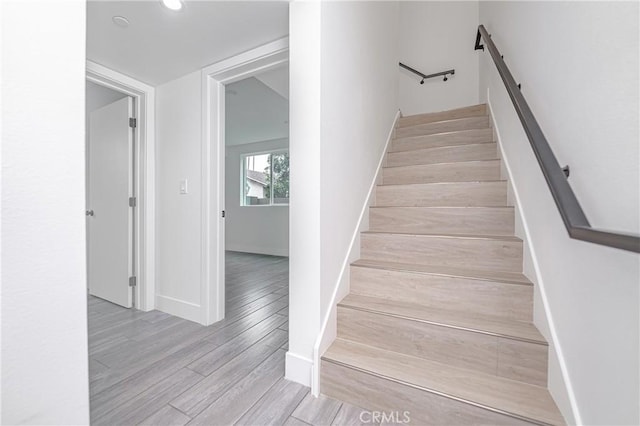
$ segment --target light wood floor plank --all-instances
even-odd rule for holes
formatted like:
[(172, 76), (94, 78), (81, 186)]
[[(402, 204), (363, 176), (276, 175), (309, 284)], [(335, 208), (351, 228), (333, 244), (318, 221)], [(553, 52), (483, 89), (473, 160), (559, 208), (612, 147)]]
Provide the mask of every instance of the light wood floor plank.
[(283, 350), (277, 350), (261, 364), (245, 377), (230, 388), (220, 397), (192, 420), (189, 426), (207, 426), (215, 424), (228, 425), (235, 423), (277, 382), (284, 376), (284, 360), (285, 354)]
[(181, 426), (187, 424), (191, 419), (187, 416), (174, 408), (168, 405), (167, 405), (146, 419), (141, 422), (140, 425), (147, 426)]
[(332, 423), (341, 407), (341, 403), (328, 397), (322, 395), (317, 398), (310, 394), (307, 395), (293, 412), (292, 416), (309, 424), (314, 425), (328, 425)]
[(181, 369), (170, 377), (152, 386), (143, 392), (125, 402), (104, 415), (91, 421), (93, 425), (129, 425), (138, 424), (164, 407), (172, 399), (202, 380), (204, 377), (188, 369)]
[(332, 426), (360, 426), (379, 425), (379, 423), (371, 421), (372, 420), (369, 414), (364, 409), (345, 402), (343, 402), (340, 409), (337, 414), (332, 423)]
[(193, 418), (229, 390), (234, 384), (245, 377), (278, 349), (268, 343), (275, 343), (280, 340), (280, 346), (287, 334), (281, 330), (274, 330), (264, 341), (251, 347), (238, 355), (208, 376), (201, 382), (188, 391), (171, 401), (171, 405)]
[[(252, 409), (252, 416), (262, 417), (261, 408), (254, 407), (275, 383), (284, 381), (284, 356), (288, 343), (288, 258), (228, 252), (226, 274), (227, 316), (224, 320), (206, 327), (157, 311), (143, 312), (123, 308), (92, 296), (88, 297), (89, 325), (91, 411), (92, 424), (128, 425), (139, 424), (207, 424), (232, 424)], [(263, 404), (268, 416), (275, 416), (286, 421), (307, 392), (307, 388), (299, 387), (300, 395), (291, 406), (283, 405), (284, 412), (278, 414)], [(206, 377), (186, 367), (197, 361), (207, 365)], [(181, 400), (197, 402), (188, 414), (179, 409)], [(220, 423), (220, 419), (229, 419), (228, 423)], [(291, 389), (293, 384), (284, 387)]]
[(259, 425), (264, 426), (271, 425), (278, 426), (284, 423), (302, 400), (308, 392), (307, 388), (299, 384), (281, 379), (235, 424), (251, 426)]

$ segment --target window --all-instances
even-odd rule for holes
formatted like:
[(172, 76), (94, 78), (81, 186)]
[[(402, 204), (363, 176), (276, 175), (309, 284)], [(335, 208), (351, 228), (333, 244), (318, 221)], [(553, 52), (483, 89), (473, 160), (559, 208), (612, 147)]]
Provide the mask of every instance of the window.
[(246, 206), (265, 205), (288, 205), (289, 201), (289, 155), (288, 151), (276, 151), (276, 152), (246, 155), (242, 157), (242, 192), (242, 205)]

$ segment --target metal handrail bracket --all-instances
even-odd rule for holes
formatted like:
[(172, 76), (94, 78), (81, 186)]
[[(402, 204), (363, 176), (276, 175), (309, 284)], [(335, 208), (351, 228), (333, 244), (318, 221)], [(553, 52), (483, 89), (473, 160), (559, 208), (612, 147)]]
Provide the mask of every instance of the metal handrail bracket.
[(485, 46), (479, 43), (483, 39), (509, 95), (539, 164), (568, 233), (571, 238), (634, 252), (640, 253), (640, 236), (627, 233), (614, 232), (596, 229), (591, 226), (568, 181), (566, 172), (560, 165), (539, 125), (513, 77), (503, 58), (483, 25), (479, 25), (475, 46), (475, 50), (485, 50)]
[(448, 81), (447, 75), (455, 75), (455, 69), (452, 69), (436, 73), (430, 74), (425, 74), (399, 61), (399, 66), (421, 77), (422, 79), (419, 84), (424, 84), (424, 80), (427, 79), (442, 76), (444, 77), (443, 81)]

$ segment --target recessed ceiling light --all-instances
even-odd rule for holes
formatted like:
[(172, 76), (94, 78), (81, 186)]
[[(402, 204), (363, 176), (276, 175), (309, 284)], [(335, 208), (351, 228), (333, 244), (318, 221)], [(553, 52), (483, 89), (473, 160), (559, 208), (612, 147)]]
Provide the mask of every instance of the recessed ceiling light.
[(113, 23), (117, 26), (121, 28), (127, 28), (129, 25), (129, 23), (128, 19), (122, 16), (113, 16), (112, 19)]
[(161, 0), (163, 5), (169, 9), (174, 11), (178, 11), (182, 9), (183, 8), (183, 4), (182, 0)]

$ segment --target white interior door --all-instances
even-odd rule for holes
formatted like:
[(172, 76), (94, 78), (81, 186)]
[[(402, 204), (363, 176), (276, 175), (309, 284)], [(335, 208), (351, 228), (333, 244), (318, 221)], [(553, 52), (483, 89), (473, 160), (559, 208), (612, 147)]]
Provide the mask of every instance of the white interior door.
[(90, 294), (128, 308), (132, 307), (132, 290), (129, 284), (132, 268), (132, 242), (133, 210), (129, 205), (129, 198), (132, 194), (132, 170), (133, 135), (128, 121), (132, 114), (132, 98), (126, 97), (92, 112), (90, 116), (89, 128), (88, 195), (87, 205), (88, 235), (88, 277)]

